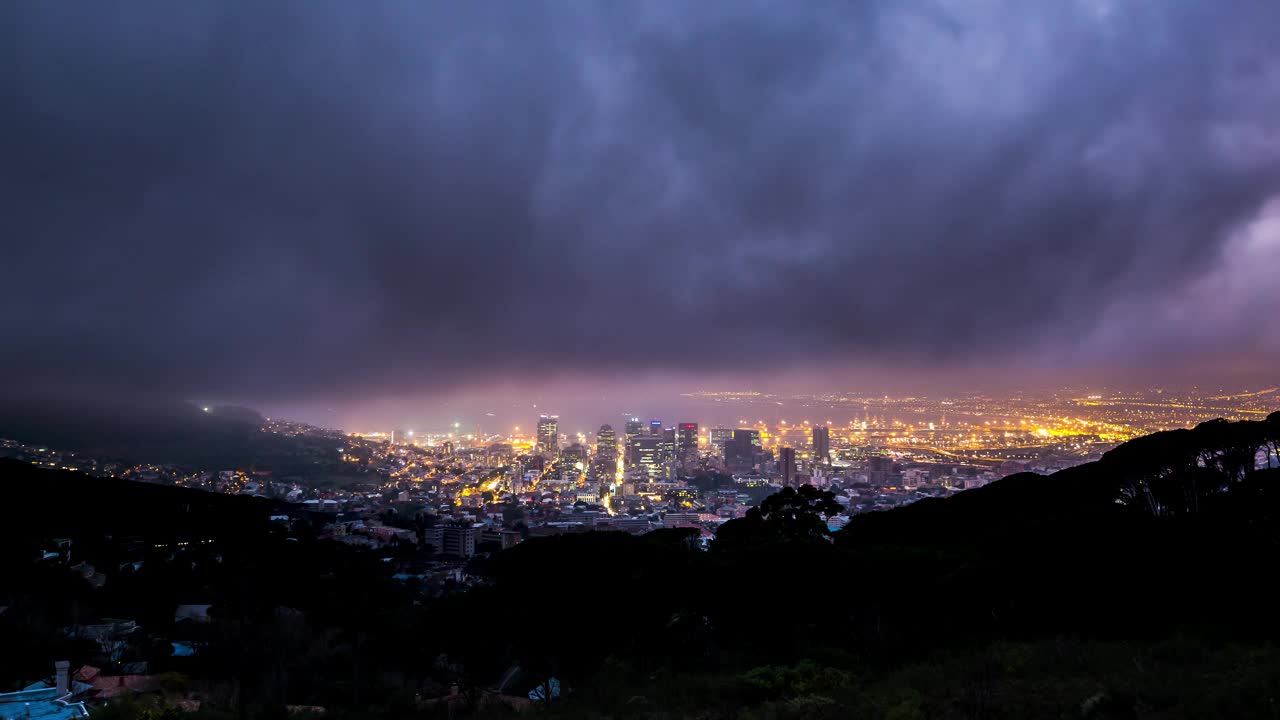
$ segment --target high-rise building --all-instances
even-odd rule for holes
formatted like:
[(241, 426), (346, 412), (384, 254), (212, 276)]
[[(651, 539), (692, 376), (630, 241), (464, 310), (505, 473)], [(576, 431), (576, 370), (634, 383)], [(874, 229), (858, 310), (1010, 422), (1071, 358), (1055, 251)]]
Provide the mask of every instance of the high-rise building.
[(782, 483), (784, 487), (795, 485), (797, 472), (795, 449), (790, 447), (779, 448), (778, 461), (779, 470), (782, 477)]
[(698, 424), (693, 422), (683, 422), (678, 424), (678, 449), (682, 455), (689, 450), (696, 450), (698, 443)]
[(867, 459), (866, 467), (867, 481), (873, 485), (889, 485), (893, 482), (895, 471), (895, 466), (892, 458), (884, 456), (873, 456)]
[(603, 424), (597, 432), (596, 455), (600, 460), (617, 460), (617, 440), (616, 433), (610, 424)]
[(634, 465), (636, 461), (632, 453), (633, 442), (634, 438), (638, 437), (644, 433), (644, 423), (635, 417), (627, 419), (625, 426), (624, 441), (623, 451), (625, 455), (625, 461), (628, 466)]
[(662, 431), (662, 444), (661, 444), (664, 460), (668, 460), (672, 459), (676, 456), (677, 444), (676, 428), (667, 428)]
[(655, 437), (661, 437), (663, 432), (662, 422), (658, 419), (650, 420), (649, 427), (649, 435)]
[(750, 469), (756, 463), (756, 456), (760, 449), (760, 432), (756, 430), (744, 429), (733, 430), (733, 437), (725, 443), (725, 448), (724, 452), (726, 465), (731, 470), (741, 470)]
[(566, 447), (560, 451), (560, 459), (566, 461), (585, 464), (589, 457), (589, 453), (588, 448), (580, 443), (573, 443)]
[(460, 524), (436, 525), (427, 531), (427, 540), (439, 554), (450, 555), (466, 558), (472, 557), (475, 553), (475, 548), (480, 530), (470, 525)]
[(665, 477), (665, 462), (663, 444), (663, 438), (645, 435), (633, 439), (632, 451), (636, 459), (633, 467), (643, 471), (650, 480), (659, 480)]
[(812, 427), (812, 434), (811, 438), (812, 446), (812, 455), (815, 462), (822, 463), (830, 463), (830, 428), (821, 425)]
[(713, 449), (718, 451), (723, 452), (725, 443), (731, 440), (733, 436), (733, 429), (725, 428), (715, 428), (710, 430), (709, 439), (711, 445)]
[(508, 479), (512, 493), (518, 495), (528, 484), (525, 479), (525, 470), (521, 463), (515, 462), (509, 467), (508, 474)]
[[(580, 458), (585, 456), (586, 449), (576, 445), (567, 449), (555, 466), (562, 482), (577, 482), (582, 476), (586, 467), (585, 462)], [(574, 448), (582, 448), (576, 452)]]
[(616, 460), (596, 458), (592, 460), (588, 470), (588, 480), (603, 484), (610, 484), (614, 482), (616, 478), (618, 469)]
[(555, 456), (558, 450), (558, 416), (541, 415), (537, 424), (537, 452)]

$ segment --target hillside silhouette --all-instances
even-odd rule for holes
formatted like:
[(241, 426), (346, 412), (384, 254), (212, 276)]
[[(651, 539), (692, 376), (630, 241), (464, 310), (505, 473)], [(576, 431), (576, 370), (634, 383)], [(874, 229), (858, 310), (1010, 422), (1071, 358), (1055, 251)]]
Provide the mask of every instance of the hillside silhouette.
[[(90, 489), (98, 480), (0, 462), (0, 481), (28, 507), (48, 506), (9, 530), (11, 541), (77, 532), (88, 546), (101, 534), (173, 537), (175, 524), (160, 517), (193, 513), (191, 526), (222, 532), (217, 562), (197, 563), (156, 554), (150, 576), (76, 592), (78, 613), (132, 613), (160, 623), (180, 587), (214, 605), (216, 639), (200, 662), (170, 665), (196, 679), (216, 698), (219, 687), (245, 687), (242, 711), (266, 717), (286, 705), (311, 704), (360, 717), (503, 715), (533, 688), (561, 687), (561, 695), (530, 710), (554, 717), (1274, 717), (1280, 695), (1280, 623), (1272, 574), (1280, 564), (1280, 471), (1274, 467), (1280, 434), (1280, 413), (1261, 422), (1215, 422), (1131, 441), (1092, 463), (1046, 476), (1016, 475), (985, 487), (889, 511), (857, 516), (833, 535), (819, 519), (832, 509), (832, 495), (812, 488), (786, 489), (722, 528), (708, 551), (686, 530), (660, 530), (641, 536), (600, 532), (532, 539), (470, 568), (487, 579), (480, 587), (422, 604), (389, 578), (391, 570), (374, 555), (296, 534), (293, 540), (263, 521), (265, 502), (118, 483)], [(0, 573), (4, 627), (29, 639), (22, 646), (35, 653), (37, 628), (57, 625), (74, 611), (60, 594), (32, 581), (34, 571)], [(75, 497), (92, 497), (93, 510), (75, 510)], [(232, 530), (217, 517), (238, 518)]]
[(31, 398), (21, 395), (0, 396), (0, 436), (27, 444), (74, 452), (101, 460), (174, 465), (203, 470), (254, 469), (271, 471), (277, 475), (309, 475), (346, 472), (332, 439), (314, 435), (283, 436), (263, 431), (264, 417), (252, 409), (234, 406), (204, 406), (163, 398)]

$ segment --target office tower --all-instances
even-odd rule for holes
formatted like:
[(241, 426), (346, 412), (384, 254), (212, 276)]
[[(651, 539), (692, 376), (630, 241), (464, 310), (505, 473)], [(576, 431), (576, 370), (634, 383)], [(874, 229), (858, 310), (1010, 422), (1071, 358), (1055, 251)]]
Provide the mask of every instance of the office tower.
[(608, 423), (600, 427), (597, 433), (596, 454), (597, 458), (601, 460), (617, 460), (617, 440), (615, 431)]
[(873, 456), (867, 459), (867, 470), (874, 472), (892, 472), (894, 464), (892, 457), (883, 456)]
[(733, 436), (733, 430), (728, 428), (713, 428), (709, 434), (709, 440), (713, 449), (720, 452), (724, 452), (725, 443), (731, 440)]
[(698, 427), (697, 423), (689, 422), (683, 422), (678, 424), (678, 449), (682, 455), (689, 450), (696, 450), (698, 443)]
[(537, 452), (545, 454), (555, 455), (558, 450), (558, 416), (541, 415), (537, 424)]
[(884, 456), (873, 456), (867, 459), (866, 468), (868, 480), (872, 485), (888, 485), (892, 483), (895, 467), (892, 458)]
[(650, 420), (649, 427), (649, 435), (655, 437), (661, 437), (663, 432), (662, 422), (658, 419)]
[(812, 430), (812, 455), (815, 462), (820, 463), (830, 463), (830, 431), (828, 427), (824, 426), (814, 426)]
[(601, 459), (598, 457), (593, 459), (589, 467), (588, 474), (589, 480), (595, 482), (603, 484), (609, 484), (615, 481), (618, 469), (616, 460), (610, 459)]
[(632, 449), (636, 459), (634, 466), (642, 471), (651, 480), (661, 480), (665, 475), (665, 461), (662, 437), (640, 436), (633, 439)]
[(778, 464), (780, 472), (782, 476), (782, 483), (784, 487), (795, 485), (796, 477), (797, 473), (795, 449), (790, 447), (779, 448)]
[(633, 440), (644, 433), (644, 423), (635, 417), (627, 419), (625, 426), (624, 441), (623, 452), (625, 456), (625, 465), (630, 466), (635, 464), (635, 459), (632, 453)]
[(625, 468), (629, 471), (638, 467), (639, 440), (649, 437), (646, 432), (630, 438), (625, 449), (625, 453), (626, 459)]
[(561, 458), (555, 466), (562, 482), (577, 482), (582, 476), (586, 466), (583, 459), (586, 455), (586, 449), (578, 444), (565, 449)]
[(760, 449), (760, 434), (758, 430), (739, 429), (733, 431), (733, 437), (725, 443), (725, 458), (726, 466), (731, 470), (747, 470), (753, 467), (756, 461), (756, 456)]
[(586, 464), (589, 454), (588, 448), (580, 443), (573, 443), (560, 451), (560, 460), (568, 462)]
[(662, 431), (662, 441), (661, 445), (663, 454), (664, 461), (673, 459), (676, 454), (677, 445), (676, 434), (676, 428), (667, 428)]

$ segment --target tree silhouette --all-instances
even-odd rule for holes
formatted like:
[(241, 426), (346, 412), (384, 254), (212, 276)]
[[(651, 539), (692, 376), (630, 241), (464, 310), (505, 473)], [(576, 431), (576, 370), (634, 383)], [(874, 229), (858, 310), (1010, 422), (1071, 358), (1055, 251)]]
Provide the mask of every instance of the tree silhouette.
[(1220, 419), (1204, 422), (1192, 429), (1164, 432), (1133, 440), (1106, 454), (1102, 462), (1121, 477), (1117, 490), (1117, 499), (1121, 504), (1156, 517), (1202, 513), (1205, 501), (1224, 494), (1247, 479), (1255, 470), (1256, 457), (1259, 450), (1275, 452), (1280, 436), (1280, 421), (1274, 413), (1266, 422), (1249, 421), (1231, 422)]
[(809, 485), (798, 488), (788, 487), (768, 497), (760, 505), (749, 509), (745, 517), (725, 523), (717, 533), (716, 545), (719, 549), (728, 550), (779, 542), (809, 542), (827, 539), (830, 534), (825, 518), (839, 513), (842, 509), (832, 493), (820, 490)]

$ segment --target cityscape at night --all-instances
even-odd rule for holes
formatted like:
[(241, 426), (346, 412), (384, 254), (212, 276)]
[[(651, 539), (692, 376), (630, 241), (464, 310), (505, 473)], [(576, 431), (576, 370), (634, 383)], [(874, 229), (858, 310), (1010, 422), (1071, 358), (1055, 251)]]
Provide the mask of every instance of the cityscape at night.
[(0, 158), (0, 509), (0, 720), (843, 720), (1276, 718), (1280, 692), (1280, 618), (1273, 575), (1280, 549), (1280, 2), (1155, 0), (481, 0), (453, 3), (388, 0), (9, 0), (0, 3)]
[[(785, 395), (747, 391), (697, 391), (681, 394), (710, 416), (743, 415), (737, 422), (666, 421), (625, 414), (598, 425), (544, 412), (508, 432), (484, 431), (480, 420), (456, 421), (441, 427), (393, 427), (345, 432), (287, 420), (263, 418), (257, 433), (313, 441), (318, 468), (279, 474), (270, 460), (213, 468), (103, 456), (0, 438), (0, 454), (41, 466), (222, 493), (276, 498), (305, 509), (332, 512), (321, 528), (346, 542), (377, 547), (414, 537), (385, 524), (384, 514), (430, 515), (468, 537), (462, 557), (472, 557), (480, 537), (500, 538), (509, 545), (531, 536), (595, 530), (641, 533), (660, 528), (695, 527), (708, 540), (723, 522), (745, 516), (748, 509), (782, 488), (809, 485), (833, 493), (842, 510), (825, 518), (832, 531), (844, 525), (850, 516), (980, 487), (1018, 473), (1048, 474), (1097, 460), (1127, 440), (1217, 419), (1259, 420), (1280, 403), (1280, 387), (1238, 392), (1155, 389), (1123, 392), (1065, 388), (1053, 393), (938, 397), (867, 397), (854, 394)], [(1258, 467), (1280, 467), (1280, 459), (1259, 450)], [(200, 413), (217, 415), (221, 409), (201, 406)]]

